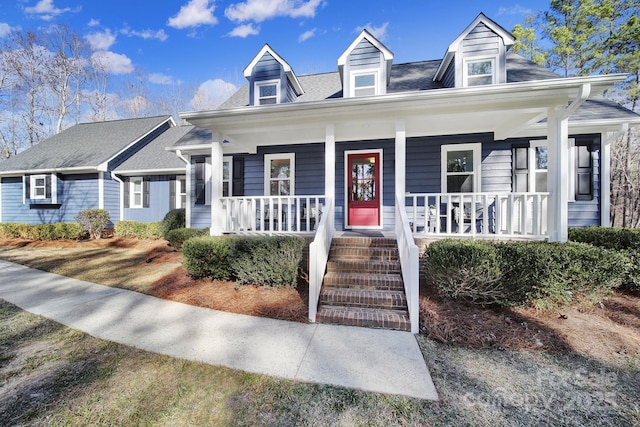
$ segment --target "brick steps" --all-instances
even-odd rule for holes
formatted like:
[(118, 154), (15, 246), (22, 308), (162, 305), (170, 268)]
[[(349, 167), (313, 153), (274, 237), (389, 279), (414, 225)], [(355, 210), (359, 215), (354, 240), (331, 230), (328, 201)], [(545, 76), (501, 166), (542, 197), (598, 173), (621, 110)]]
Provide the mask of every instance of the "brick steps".
[(369, 237), (340, 237), (333, 239), (319, 301), (317, 321), (324, 323), (410, 331), (410, 324), (396, 241), (392, 239)]

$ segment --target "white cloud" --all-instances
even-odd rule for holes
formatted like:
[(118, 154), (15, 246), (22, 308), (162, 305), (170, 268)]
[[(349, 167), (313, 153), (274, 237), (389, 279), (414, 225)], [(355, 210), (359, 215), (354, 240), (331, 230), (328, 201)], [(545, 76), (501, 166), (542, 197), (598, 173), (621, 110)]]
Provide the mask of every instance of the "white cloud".
[(79, 12), (81, 9), (81, 5), (72, 10), (71, 8), (58, 8), (53, 4), (53, 0), (39, 0), (35, 6), (31, 6), (24, 9), (27, 14), (38, 15), (42, 19), (46, 21), (50, 21), (57, 16), (67, 12)]
[(228, 35), (232, 37), (237, 37), (246, 38), (247, 36), (259, 34), (260, 30), (259, 26), (255, 27), (250, 23), (248, 24), (240, 25), (234, 28)]
[(167, 40), (168, 36), (163, 29), (155, 31), (149, 29), (141, 31), (132, 30), (129, 28), (124, 28), (119, 32), (129, 37), (135, 36), (140, 37), (146, 40), (151, 39), (155, 39), (159, 40), (163, 42)]
[(8, 35), (13, 31), (16, 30), (20, 30), (20, 27), (11, 27), (9, 24), (0, 22), (0, 38), (4, 37)]
[(89, 26), (87, 27), (95, 27), (100, 25), (100, 21), (92, 18), (87, 25)]
[(250, 21), (259, 22), (276, 17), (288, 17), (292, 18), (307, 17), (314, 17), (317, 9), (321, 5), (323, 0), (310, 0), (306, 1), (300, 0), (247, 0), (244, 2), (233, 4), (226, 8), (225, 12), (225, 16), (232, 21), (239, 22)]
[(532, 9), (516, 4), (511, 7), (505, 7), (503, 6), (499, 8), (498, 13), (499, 16), (508, 15), (531, 15), (535, 12)]
[(108, 50), (115, 42), (116, 36), (108, 29), (102, 32), (97, 32), (86, 35), (85, 37), (92, 49), (97, 50)]
[(109, 73), (117, 75), (122, 74), (128, 74), (134, 71), (131, 59), (125, 55), (107, 51), (97, 51), (92, 56), (92, 61), (98, 64), (106, 70)]
[(213, 14), (215, 10), (215, 6), (211, 0), (190, 0), (187, 4), (182, 6), (177, 14), (169, 19), (167, 23), (168, 26), (180, 29), (195, 27), (202, 25), (213, 25), (217, 24), (218, 20)]
[(360, 27), (357, 27), (356, 32), (361, 32), (364, 28), (372, 35), (377, 39), (382, 41), (386, 38), (387, 30), (389, 25), (388, 21), (377, 27), (373, 26), (370, 22), (365, 25)]
[(201, 84), (190, 102), (190, 106), (196, 110), (209, 110), (217, 107), (239, 89), (233, 84), (220, 79), (215, 79), (213, 80), (208, 80)]
[(301, 43), (315, 36), (316, 34), (317, 29), (314, 28), (314, 29), (306, 31), (299, 36), (298, 41), (300, 43)]
[(170, 76), (160, 73), (151, 73), (148, 77), (150, 83), (152, 83), (160, 85), (169, 85), (173, 83), (174, 83), (174, 79)]

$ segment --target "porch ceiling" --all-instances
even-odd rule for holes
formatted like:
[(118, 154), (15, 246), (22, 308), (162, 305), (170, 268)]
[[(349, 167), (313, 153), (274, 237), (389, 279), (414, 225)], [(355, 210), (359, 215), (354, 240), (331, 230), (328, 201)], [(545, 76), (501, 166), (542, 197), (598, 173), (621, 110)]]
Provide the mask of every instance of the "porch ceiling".
[(587, 78), (566, 79), (522, 84), (506, 84), (489, 87), (444, 89), (430, 91), (394, 94), (374, 97), (331, 100), (309, 103), (301, 103), (182, 114), (183, 118), (197, 126), (209, 128), (222, 139), (230, 142), (223, 147), (225, 153), (255, 152), (256, 146), (324, 142), (326, 125), (334, 125), (335, 142), (359, 140), (394, 138), (398, 121), (403, 121), (407, 137), (486, 132), (495, 132), (497, 139), (506, 138), (529, 128), (545, 118), (549, 108), (565, 106), (576, 97), (582, 84), (591, 84), (591, 96), (596, 96), (625, 76), (596, 76)]

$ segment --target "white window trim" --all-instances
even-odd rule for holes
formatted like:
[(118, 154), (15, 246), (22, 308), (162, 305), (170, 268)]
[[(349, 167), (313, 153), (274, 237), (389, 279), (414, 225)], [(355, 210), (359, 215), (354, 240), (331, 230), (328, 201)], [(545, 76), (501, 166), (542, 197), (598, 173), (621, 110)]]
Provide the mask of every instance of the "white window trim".
[[(374, 86), (373, 84), (374, 91), (374, 95), (368, 95), (371, 96), (380, 95), (380, 81), (379, 83), (380, 74), (378, 69), (364, 69), (362, 70), (350, 71), (350, 97), (356, 97), (356, 93), (355, 80), (357, 76), (368, 75), (374, 74)], [(368, 86), (364, 88), (370, 88)], [(357, 89), (362, 89), (361, 87)]]
[[(130, 188), (129, 195), (129, 207), (134, 209), (138, 209), (143, 208), (144, 204), (144, 178), (140, 176), (131, 177), (129, 181)], [(136, 180), (140, 182), (140, 203), (138, 204), (135, 203), (135, 184)]]
[(462, 144), (446, 144), (441, 146), (441, 193), (448, 193), (447, 182), (447, 154), (451, 151), (466, 151), (473, 150), (473, 166), (474, 184), (473, 192), (476, 193), (481, 191), (481, 178), (482, 174), (481, 167), (482, 143), (464, 143)]
[(186, 197), (187, 193), (186, 188), (186, 176), (177, 176), (175, 182), (176, 187), (175, 190), (175, 204), (176, 208), (182, 208), (182, 198), (184, 195), (185, 201), (185, 209), (186, 207)]
[[(568, 138), (568, 145), (569, 153), (568, 162), (569, 170), (567, 183), (568, 185), (568, 202), (575, 202), (575, 176), (576, 172), (575, 163), (575, 154), (576, 156), (575, 142), (575, 138)], [(529, 170), (529, 184), (528, 186), (531, 193), (535, 187), (535, 174), (538, 170), (534, 167), (536, 166), (535, 159), (535, 148), (543, 146), (548, 148), (548, 141), (546, 140), (529, 140), (529, 162), (528, 166)], [(548, 180), (547, 182), (547, 192), (551, 192)], [(547, 175), (548, 173), (548, 167), (547, 169)]]
[[(46, 181), (46, 174), (41, 174), (37, 175), (31, 175), (30, 178), (30, 199), (33, 200), (39, 200), (46, 199), (47, 188)], [(36, 187), (35, 183), (37, 179), (43, 179), (44, 181), (44, 194), (41, 196), (37, 195), (35, 191)]]
[[(497, 68), (498, 64), (498, 55), (493, 55), (491, 56), (476, 56), (463, 59), (463, 87), (469, 87), (468, 82), (469, 75), (468, 74), (468, 64), (472, 63), (481, 62), (485, 62), (489, 60), (492, 62), (492, 80), (491, 84), (496, 84), (498, 72)], [(479, 77), (477, 76), (471, 76), (474, 77)]]
[(295, 153), (280, 153), (278, 154), (265, 154), (264, 159), (264, 192), (265, 196), (271, 196), (270, 191), (270, 186), (271, 176), (270, 178), (271, 162), (274, 160), (279, 160), (288, 159), (290, 162), (290, 175), (289, 179), (290, 183), (290, 196), (295, 195)]
[[(274, 80), (258, 81), (254, 82), (254, 105), (260, 106), (260, 100), (262, 99), (260, 96), (260, 86), (267, 86), (276, 85), (276, 94), (275, 96), (276, 100), (276, 104), (280, 104), (281, 96), (280, 80), (276, 79)], [(270, 98), (272, 97), (267, 97)], [(268, 105), (270, 104), (265, 104)]]
[(233, 195), (233, 190), (232, 186), (233, 182), (233, 157), (231, 156), (224, 156), (223, 159), (223, 164), (228, 162), (229, 166), (228, 168), (229, 172), (229, 178), (225, 180), (223, 175), (223, 191), (224, 189), (224, 182), (228, 183), (228, 197), (234, 196)]

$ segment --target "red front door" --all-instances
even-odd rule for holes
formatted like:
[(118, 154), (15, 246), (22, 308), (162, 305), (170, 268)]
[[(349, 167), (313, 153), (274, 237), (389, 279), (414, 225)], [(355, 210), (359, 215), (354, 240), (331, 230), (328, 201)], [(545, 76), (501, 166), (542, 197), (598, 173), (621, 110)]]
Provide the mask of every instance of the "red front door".
[(348, 175), (349, 179), (348, 186), (348, 227), (376, 227), (380, 225), (380, 153), (358, 153), (348, 155)]

